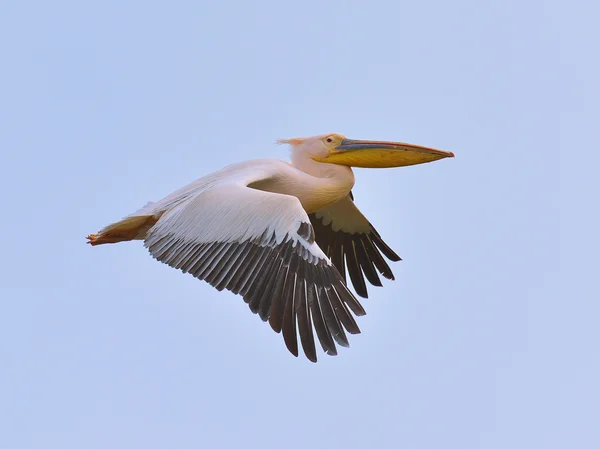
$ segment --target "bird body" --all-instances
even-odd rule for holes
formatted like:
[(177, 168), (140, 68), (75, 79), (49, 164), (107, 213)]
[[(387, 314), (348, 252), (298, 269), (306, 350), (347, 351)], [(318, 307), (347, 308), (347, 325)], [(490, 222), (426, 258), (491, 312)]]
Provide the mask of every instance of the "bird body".
[[(88, 243), (95, 245), (141, 239), (154, 258), (203, 280), (220, 290), (226, 289), (242, 296), (252, 309), (277, 332), (282, 332), (287, 348), (298, 356), (298, 333), (306, 356), (311, 361), (317, 361), (313, 328), (324, 351), (331, 355), (337, 354), (336, 344), (348, 347), (346, 333), (360, 333), (354, 317), (365, 314), (363, 307), (346, 285), (346, 268), (358, 296), (367, 297), (365, 278), (373, 285), (381, 286), (378, 273), (391, 280), (394, 276), (382, 255), (393, 261), (401, 259), (383, 241), (377, 232), (354, 204), (351, 192), (355, 179), (349, 163), (395, 166), (419, 163), (413, 152), (421, 152), (423, 162), (453, 156), (452, 153), (404, 144), (386, 142), (352, 141), (336, 134), (280, 141), (292, 145), (291, 163), (273, 159), (259, 159), (233, 164), (201, 178), (89, 236)], [(351, 157), (344, 159), (340, 153), (345, 151)], [(330, 157), (336, 159), (335, 163), (324, 162)]]

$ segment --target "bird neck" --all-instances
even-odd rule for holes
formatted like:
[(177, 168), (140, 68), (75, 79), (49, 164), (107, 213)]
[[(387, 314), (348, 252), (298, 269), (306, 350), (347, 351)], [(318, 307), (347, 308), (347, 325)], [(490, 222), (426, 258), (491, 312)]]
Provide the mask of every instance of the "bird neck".
[[(304, 188), (306, 192), (310, 194), (310, 199), (300, 198), (307, 210), (316, 208), (316, 210), (338, 201), (347, 196), (354, 185), (355, 181), (354, 173), (350, 167), (340, 165), (318, 162), (310, 158), (303, 155), (295, 155), (292, 152), (292, 158), (291, 162), (294, 167), (310, 176), (311, 181)], [(315, 204), (308, 204), (315, 202)]]
[(318, 178), (334, 178), (339, 180), (342, 182), (350, 182), (354, 185), (354, 175), (352, 169), (347, 166), (318, 162), (305, 154), (300, 152), (292, 151), (291, 158), (291, 165), (300, 170), (308, 174)]

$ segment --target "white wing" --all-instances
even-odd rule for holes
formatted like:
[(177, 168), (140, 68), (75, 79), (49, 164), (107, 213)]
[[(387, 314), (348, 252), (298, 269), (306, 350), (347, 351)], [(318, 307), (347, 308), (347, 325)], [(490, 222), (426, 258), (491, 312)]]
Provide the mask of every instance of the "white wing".
[(346, 266), (356, 293), (363, 297), (367, 297), (367, 289), (364, 277), (374, 286), (382, 286), (377, 270), (386, 278), (393, 280), (394, 276), (389, 266), (383, 258), (382, 254), (392, 261), (400, 261), (400, 257), (385, 243), (377, 231), (356, 206), (351, 193), (340, 201), (309, 216), (315, 231), (317, 243), (334, 264), (345, 280)]
[(221, 177), (186, 190), (186, 195), (178, 196), (178, 201), (161, 201), (150, 207), (170, 205), (146, 235), (145, 245), (156, 259), (205, 281), (219, 290), (226, 289), (242, 296), (252, 311), (268, 322), (276, 332), (282, 331), (286, 346), (294, 355), (298, 356), (297, 328), (306, 357), (316, 362), (313, 326), (324, 351), (332, 356), (337, 353), (334, 341), (343, 346), (349, 345), (343, 328), (351, 334), (360, 332), (350, 310), (357, 316), (366, 314), (364, 309), (348, 289), (339, 273), (315, 242), (313, 228), (307, 215), (296, 197), (262, 191), (247, 187), (251, 183), (268, 178), (271, 174), (254, 170), (242, 170), (229, 173), (221, 172)]

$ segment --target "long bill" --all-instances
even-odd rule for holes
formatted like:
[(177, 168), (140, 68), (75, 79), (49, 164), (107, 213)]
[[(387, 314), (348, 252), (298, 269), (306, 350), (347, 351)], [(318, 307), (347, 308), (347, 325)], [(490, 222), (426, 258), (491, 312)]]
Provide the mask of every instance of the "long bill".
[(325, 158), (314, 159), (321, 162), (358, 167), (371, 168), (386, 168), (406, 166), (426, 163), (449, 157), (454, 157), (454, 153), (421, 146), (398, 142), (376, 141), (344, 139), (341, 144), (331, 150), (329, 155)]

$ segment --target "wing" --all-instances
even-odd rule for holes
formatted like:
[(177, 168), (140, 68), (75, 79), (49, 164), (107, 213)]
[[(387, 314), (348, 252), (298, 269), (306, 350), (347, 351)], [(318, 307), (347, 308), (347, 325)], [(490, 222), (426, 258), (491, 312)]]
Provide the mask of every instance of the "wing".
[(219, 290), (226, 289), (242, 296), (252, 312), (256, 313), (278, 333), (282, 331), (285, 343), (291, 354), (298, 355), (297, 331), (305, 354), (313, 363), (317, 360), (313, 331), (313, 327), (324, 351), (332, 356), (337, 354), (336, 343), (342, 346), (349, 346), (345, 331), (354, 334), (360, 332), (352, 313), (357, 316), (366, 314), (361, 305), (348, 289), (338, 271), (317, 245), (309, 218), (296, 197), (261, 191), (249, 187), (250, 179), (219, 183), (197, 191), (165, 212), (146, 236), (145, 245), (156, 259), (207, 282)]
[(346, 280), (346, 267), (355, 290), (357, 294), (363, 297), (368, 297), (365, 277), (373, 286), (382, 286), (377, 271), (388, 279), (393, 280), (394, 276), (389, 266), (382, 255), (393, 261), (402, 260), (383, 240), (377, 231), (354, 204), (351, 192), (346, 198), (309, 216), (316, 235), (316, 241), (340, 272), (342, 277)]

